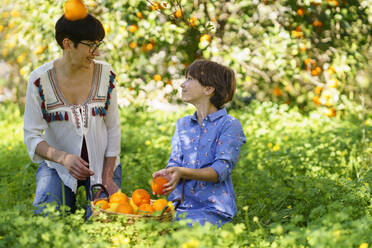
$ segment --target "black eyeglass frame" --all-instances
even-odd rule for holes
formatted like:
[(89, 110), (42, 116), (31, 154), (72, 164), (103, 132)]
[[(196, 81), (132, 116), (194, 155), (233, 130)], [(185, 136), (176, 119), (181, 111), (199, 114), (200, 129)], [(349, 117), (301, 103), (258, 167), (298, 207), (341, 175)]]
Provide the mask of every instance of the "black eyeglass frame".
[(104, 41), (100, 41), (97, 43), (86, 43), (81, 41), (78, 43), (80, 43), (89, 47), (89, 52), (93, 54), (96, 50), (98, 48), (103, 44), (104, 44)]

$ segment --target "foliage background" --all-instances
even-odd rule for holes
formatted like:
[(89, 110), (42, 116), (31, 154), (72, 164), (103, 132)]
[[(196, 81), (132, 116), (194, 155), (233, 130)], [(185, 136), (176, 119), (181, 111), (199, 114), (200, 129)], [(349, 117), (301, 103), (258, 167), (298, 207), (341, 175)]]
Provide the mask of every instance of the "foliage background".
[(125, 108), (121, 108), (123, 183), (123, 191), (129, 194), (138, 187), (149, 189), (150, 172), (163, 168), (169, 154), (169, 146), (176, 119), (192, 112), (190, 108), (178, 108), (177, 112), (150, 110), (149, 106), (166, 102), (178, 103), (177, 93), (186, 66), (196, 58), (206, 57), (232, 67), (236, 72), (238, 83), (237, 96), (228, 111), (242, 122), (247, 139), (233, 177), (239, 212), (233, 222), (220, 229), (210, 226), (189, 228), (183, 223), (138, 223), (133, 226), (125, 226), (125, 220), (105, 223), (83, 220), (84, 192), (79, 190), (78, 204), (80, 212), (68, 216), (50, 213), (50, 218), (33, 216), (31, 207), (35, 189), (35, 174), (38, 166), (30, 162), (23, 143), (22, 112), (27, 79), (30, 72), (43, 63), (58, 57), (61, 53), (54, 39), (54, 24), (62, 13), (63, 1), (42, 0), (26, 1), (0, 0), (0, 60), (10, 68), (0, 79), (0, 93), (11, 91), (9, 101), (18, 103), (1, 102), (0, 111), (0, 227), (0, 247), (266, 247), (355, 247), (366, 248), (372, 244), (371, 165), (372, 139), (371, 89), (370, 84), (372, 1), (304, 0), (190, 1), (86, 0), (89, 11), (103, 21), (107, 34), (102, 58), (114, 66), (121, 88), (120, 102)]
[[(345, 99), (371, 105), (370, 68), (371, 48), (370, 50), (372, 19), (371, 0), (303, 0), (299, 1), (283, 0), (207, 1), (203, 0), (187, 1), (175, 0), (171, 1), (127, 0), (123, 1), (105, 0), (85, 0), (88, 10), (103, 22), (107, 33), (102, 58), (111, 63), (118, 75), (122, 89), (122, 103), (127, 105), (132, 102), (143, 102), (143, 99), (177, 101), (177, 92), (184, 73), (185, 67), (195, 59), (202, 57), (215, 60), (233, 68), (237, 72), (238, 89), (237, 96), (234, 103), (239, 106), (244, 105), (252, 99), (267, 100), (298, 106), (305, 112), (320, 106), (325, 113), (343, 112)], [(17, 1), (1, 0), (0, 13), (0, 47), (2, 59), (11, 66), (11, 73), (0, 81), (1, 88), (11, 88), (15, 92), (13, 99), (22, 103), (29, 73), (38, 66), (59, 56), (61, 52), (54, 39), (54, 24), (63, 12), (63, 1), (40, 0), (30, 1)]]

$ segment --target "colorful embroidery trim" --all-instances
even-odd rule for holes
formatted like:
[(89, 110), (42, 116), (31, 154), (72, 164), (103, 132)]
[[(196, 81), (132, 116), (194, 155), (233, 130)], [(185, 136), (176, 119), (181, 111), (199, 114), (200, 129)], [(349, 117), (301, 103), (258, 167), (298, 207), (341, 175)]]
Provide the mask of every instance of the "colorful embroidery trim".
[(57, 112), (49, 113), (46, 111), (45, 102), (45, 97), (43, 91), (42, 86), (40, 82), (40, 78), (38, 78), (34, 83), (34, 84), (38, 89), (39, 94), (41, 99), (41, 110), (43, 115), (43, 119), (44, 119), (48, 122), (56, 121), (58, 120), (63, 121), (63, 120), (67, 121), (69, 120), (68, 113), (66, 112)]
[(107, 113), (108, 108), (110, 104), (111, 94), (114, 88), (115, 88), (114, 81), (115, 83), (116, 74), (111, 71), (110, 72), (110, 76), (109, 83), (105, 105), (104, 107), (93, 107), (92, 110), (92, 116), (105, 116)]

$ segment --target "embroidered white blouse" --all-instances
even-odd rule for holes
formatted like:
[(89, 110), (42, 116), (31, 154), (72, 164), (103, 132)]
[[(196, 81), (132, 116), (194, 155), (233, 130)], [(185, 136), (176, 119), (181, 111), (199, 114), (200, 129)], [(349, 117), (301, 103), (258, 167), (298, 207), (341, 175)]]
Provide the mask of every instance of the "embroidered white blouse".
[(104, 62), (98, 61), (94, 61), (94, 75), (90, 94), (86, 102), (80, 105), (73, 105), (67, 102), (59, 88), (55, 75), (54, 60), (41, 66), (32, 72), (29, 79), (27, 88), (24, 118), (24, 139), (29, 155), (33, 162), (40, 163), (45, 160), (48, 166), (55, 169), (65, 185), (72, 189), (75, 193), (77, 188), (77, 180), (71, 176), (63, 165), (50, 161), (44, 159), (35, 153), (36, 147), (40, 142), (45, 141), (51, 146), (59, 150), (80, 156), (83, 142), (83, 137), (85, 137), (89, 160), (89, 167), (95, 174), (90, 178), (91, 184), (102, 183), (102, 175), (105, 157), (116, 157), (115, 169), (120, 162), (119, 158), (121, 133), (117, 101), (117, 93), (115, 87), (115, 75), (110, 65)]

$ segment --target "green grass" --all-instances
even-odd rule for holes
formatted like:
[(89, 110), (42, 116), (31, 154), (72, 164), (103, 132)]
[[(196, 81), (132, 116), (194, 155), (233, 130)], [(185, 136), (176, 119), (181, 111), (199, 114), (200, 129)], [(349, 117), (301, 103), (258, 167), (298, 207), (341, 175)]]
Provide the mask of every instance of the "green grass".
[[(95, 221), (84, 222), (82, 217), (84, 204), (83, 193), (79, 190), (79, 213), (65, 217), (52, 213), (49, 218), (32, 216), (32, 203), (35, 187), (35, 176), (37, 165), (30, 163), (23, 140), (22, 117), (14, 105), (1, 105), (0, 110), (0, 179), (1, 200), (0, 205), (0, 247), (109, 247), (184, 247), (358, 247), (363, 243), (372, 244), (372, 220), (371, 187), (372, 183), (371, 158), (372, 124), (365, 125), (364, 119), (371, 120), (371, 115), (361, 116), (360, 111), (346, 110), (335, 118), (328, 118), (315, 111), (304, 116), (295, 109), (288, 109), (286, 105), (279, 106), (269, 103), (254, 103), (242, 109), (228, 112), (241, 121), (247, 138), (247, 144), (243, 146), (240, 159), (232, 174), (239, 212), (233, 222), (219, 229), (213, 226), (195, 226), (193, 231), (182, 223), (139, 223), (128, 227), (122, 219), (106, 223)], [(169, 113), (158, 111), (147, 111), (141, 107), (129, 107), (121, 110), (122, 144), (121, 160), (123, 167), (122, 190), (129, 194), (136, 188), (150, 189), (151, 173), (165, 166), (170, 152), (170, 142), (177, 118), (192, 113), (191, 108), (185, 112)]]

